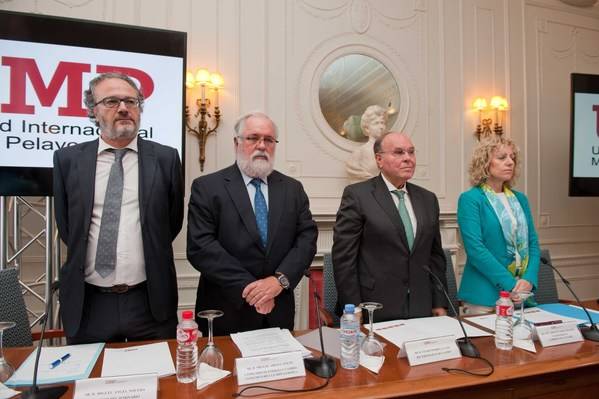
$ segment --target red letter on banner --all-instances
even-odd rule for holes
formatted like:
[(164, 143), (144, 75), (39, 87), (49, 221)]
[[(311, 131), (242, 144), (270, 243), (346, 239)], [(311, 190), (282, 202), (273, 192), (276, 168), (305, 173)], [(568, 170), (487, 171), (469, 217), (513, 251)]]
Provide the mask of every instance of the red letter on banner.
[(75, 116), (79, 117), (86, 116), (87, 112), (81, 107), (82, 99), (82, 74), (90, 71), (90, 64), (63, 62), (59, 63), (49, 85), (46, 87), (36, 63), (35, 59), (11, 57), (2, 57), (2, 65), (10, 67), (10, 103), (0, 105), (0, 112), (7, 113), (32, 114), (36, 111), (34, 105), (26, 105), (26, 80), (28, 76), (39, 100), (42, 105), (48, 107), (52, 105), (63, 83), (67, 80), (67, 107), (58, 107), (58, 116)]
[(138, 80), (140, 84), (140, 90), (143, 95), (146, 99), (150, 97), (154, 90), (154, 84), (152, 78), (145, 72), (139, 69), (117, 66), (102, 65), (98, 65), (96, 69), (97, 73), (118, 72), (127, 75)]
[(599, 136), (599, 105), (593, 105), (592, 109), (593, 109), (594, 112), (596, 112), (596, 131), (598, 138)]

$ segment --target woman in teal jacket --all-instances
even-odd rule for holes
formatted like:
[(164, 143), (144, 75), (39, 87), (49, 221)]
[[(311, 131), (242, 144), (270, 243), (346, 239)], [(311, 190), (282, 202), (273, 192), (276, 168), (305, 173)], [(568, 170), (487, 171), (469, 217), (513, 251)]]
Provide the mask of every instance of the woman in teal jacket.
[(467, 257), (458, 295), (464, 303), (464, 314), (474, 314), (492, 311), (501, 290), (512, 291), (533, 291), (537, 286), (540, 250), (527, 198), (524, 194), (511, 189), (515, 179), (518, 165), (518, 149), (511, 139), (502, 137), (482, 138), (474, 151), (469, 170), (472, 188), (461, 194), (458, 203), (458, 222)]

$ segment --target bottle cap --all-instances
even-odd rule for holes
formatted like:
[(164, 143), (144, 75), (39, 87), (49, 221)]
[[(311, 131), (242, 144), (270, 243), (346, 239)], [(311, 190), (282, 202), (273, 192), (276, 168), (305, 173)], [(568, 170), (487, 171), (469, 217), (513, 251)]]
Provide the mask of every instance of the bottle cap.
[(353, 314), (355, 309), (355, 305), (351, 304), (346, 304), (344, 308), (344, 312), (347, 313), (351, 313)]
[(510, 297), (510, 293), (507, 291), (501, 291), (500, 293), (500, 297), (504, 298), (508, 298)]
[(189, 310), (187, 310), (182, 312), (182, 318), (185, 320), (193, 319), (193, 311)]

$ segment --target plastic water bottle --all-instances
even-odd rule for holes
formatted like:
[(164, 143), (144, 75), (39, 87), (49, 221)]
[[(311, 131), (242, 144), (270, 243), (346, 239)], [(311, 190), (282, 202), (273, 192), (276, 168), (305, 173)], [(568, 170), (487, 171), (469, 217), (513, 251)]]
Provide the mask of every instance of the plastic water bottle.
[(193, 317), (193, 311), (188, 310), (182, 312), (182, 319), (177, 328), (177, 340), (178, 344), (176, 358), (176, 371), (177, 381), (181, 383), (190, 383), (196, 380), (196, 373), (198, 357), (197, 341), (198, 337), (198, 326)]
[(359, 322), (355, 314), (355, 306), (352, 304), (346, 304), (344, 308), (344, 313), (340, 321), (341, 360), (340, 358), (341, 367), (347, 369), (356, 369), (359, 365), (359, 331), (360, 329)]
[(514, 305), (510, 298), (510, 293), (506, 291), (501, 291), (500, 297), (496, 303), (496, 313), (495, 336), (495, 347), (502, 350), (511, 350), (513, 346), (513, 324), (512, 317), (514, 309)]

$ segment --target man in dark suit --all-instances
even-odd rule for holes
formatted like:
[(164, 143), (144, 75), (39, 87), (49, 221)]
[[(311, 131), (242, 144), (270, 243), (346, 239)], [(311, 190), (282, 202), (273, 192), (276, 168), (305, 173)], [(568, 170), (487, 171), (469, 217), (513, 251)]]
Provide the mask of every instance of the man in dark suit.
[[(269, 327), (293, 329), (295, 308), (293, 290), (312, 261), (316, 250), (317, 229), (310, 212), (308, 199), (300, 182), (273, 170), (277, 133), (276, 126), (269, 117), (261, 113), (251, 113), (240, 118), (235, 127), (236, 164), (212, 174), (195, 179), (192, 186), (188, 217), (187, 256), (192, 265), (201, 272), (196, 301), (196, 310), (217, 309), (224, 311), (224, 316), (214, 322), (214, 333), (220, 335)], [(206, 320), (198, 319), (202, 331), (206, 334)]]
[(374, 143), (374, 152), (380, 175), (365, 181), (347, 186), (344, 192), (334, 228), (332, 255), (339, 304), (367, 302), (380, 302), (384, 307), (376, 312), (377, 321), (447, 314), (444, 308), (447, 304), (442, 291), (437, 290), (432, 279), (422, 267), (427, 264), (446, 286), (445, 269), (445, 260), (440, 237), (438, 200), (433, 193), (407, 181), (413, 176), (416, 164), (414, 144), (406, 134), (391, 132), (380, 136)]
[(143, 104), (143, 96), (133, 81), (125, 75), (110, 73), (94, 77), (85, 93), (85, 101), (90, 119), (100, 128), (100, 138), (56, 151), (54, 155), (54, 194), (56, 219), (60, 235), (68, 250), (67, 259), (60, 271), (60, 293), (61, 315), (68, 343), (77, 343), (171, 338), (175, 336), (178, 298), (176, 276), (173, 257), (172, 242), (182, 227), (183, 209), (183, 193), (180, 158), (175, 149), (137, 137)]

